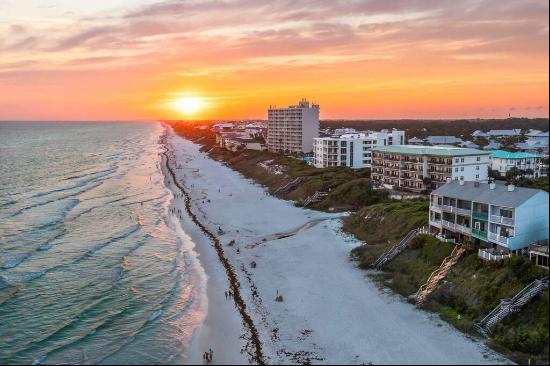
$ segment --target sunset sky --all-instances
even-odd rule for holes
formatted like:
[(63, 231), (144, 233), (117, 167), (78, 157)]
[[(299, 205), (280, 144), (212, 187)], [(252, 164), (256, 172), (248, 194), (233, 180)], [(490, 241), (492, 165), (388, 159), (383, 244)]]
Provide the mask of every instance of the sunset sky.
[(268, 105), (285, 106), (305, 97), (321, 105), (321, 118), (464, 118), (521, 116), (548, 117), (549, 53), (548, 0), (470, 0), (312, 1), (281, 0), (191, 1), (100, 0), (88, 1), (64, 0), (0, 0), (0, 120), (197, 119), (265, 118)]

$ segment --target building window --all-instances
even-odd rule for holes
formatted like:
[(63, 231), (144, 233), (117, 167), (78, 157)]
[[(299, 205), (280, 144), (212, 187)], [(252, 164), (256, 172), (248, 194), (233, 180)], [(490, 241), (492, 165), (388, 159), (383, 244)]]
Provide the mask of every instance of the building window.
[(458, 167), (456, 167), (455, 170), (455, 172), (458, 172)]
[(478, 166), (476, 166), (476, 170), (479, 170), (481, 168)]
[(460, 176), (460, 180), (464, 180), (464, 176)]
[(478, 160), (478, 163), (481, 159), (482, 158), (478, 156), (476, 159), (477, 162)]
[(479, 174), (476, 174), (476, 179), (479, 179)]
[(455, 163), (459, 163), (459, 159), (457, 157), (455, 160)]
[(464, 158), (461, 158), (461, 163), (464, 163)]
[(464, 171), (464, 167), (461, 167), (461, 171)]

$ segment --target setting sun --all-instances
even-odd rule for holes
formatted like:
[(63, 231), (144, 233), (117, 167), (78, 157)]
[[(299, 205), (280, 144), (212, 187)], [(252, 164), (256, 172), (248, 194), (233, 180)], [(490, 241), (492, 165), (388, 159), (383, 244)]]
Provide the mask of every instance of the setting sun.
[(174, 106), (177, 110), (186, 114), (194, 114), (203, 109), (205, 104), (203, 98), (197, 97), (183, 97), (174, 101)]

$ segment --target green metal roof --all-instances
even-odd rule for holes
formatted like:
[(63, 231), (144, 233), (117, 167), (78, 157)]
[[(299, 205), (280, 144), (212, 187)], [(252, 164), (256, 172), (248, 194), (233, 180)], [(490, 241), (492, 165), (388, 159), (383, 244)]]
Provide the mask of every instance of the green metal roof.
[(534, 158), (538, 158), (543, 156), (535, 154), (530, 153), (520, 152), (512, 152), (501, 150), (495, 150), (490, 153), (490, 156), (495, 158), (510, 159), (517, 159)]
[(470, 148), (463, 148), (452, 146), (447, 146), (443, 145), (437, 146), (408, 145), (390, 145), (386, 146), (373, 148), (372, 150), (381, 152), (403, 154), (420, 155), (443, 156), (453, 157), (456, 156), (483, 155), (489, 155), (489, 152)]

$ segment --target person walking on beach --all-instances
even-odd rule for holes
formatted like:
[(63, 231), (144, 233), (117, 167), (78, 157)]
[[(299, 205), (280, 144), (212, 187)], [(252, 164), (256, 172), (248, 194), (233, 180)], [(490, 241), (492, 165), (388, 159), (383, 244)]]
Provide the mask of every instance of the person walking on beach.
[(213, 351), (210, 347), (209, 349), (209, 362), (212, 361), (213, 357)]
[(225, 293), (225, 297), (227, 301), (228, 295), (227, 291), (226, 290)]

